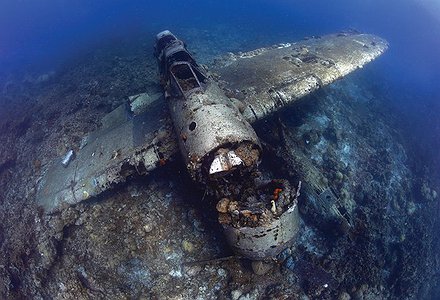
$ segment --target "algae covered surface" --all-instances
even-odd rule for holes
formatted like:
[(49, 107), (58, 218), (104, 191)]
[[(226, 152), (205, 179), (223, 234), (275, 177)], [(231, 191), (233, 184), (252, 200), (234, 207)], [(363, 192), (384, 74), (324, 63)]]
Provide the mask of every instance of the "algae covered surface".
[[(256, 131), (261, 140), (264, 152), (262, 172), (303, 183), (299, 204), (301, 225), (297, 241), (270, 262), (256, 264), (237, 256), (229, 249), (217, 220), (215, 205), (203, 188), (192, 182), (181, 158), (177, 155), (146, 176), (134, 174), (125, 182), (98, 196), (49, 214), (35, 202), (39, 184), (52, 161), (61, 159), (69, 149), (79, 150), (84, 135), (100, 127), (102, 118), (132, 96), (142, 93), (160, 93), (156, 62), (152, 54), (154, 31), (135, 31), (138, 33), (92, 45), (48, 72), (19, 72), (2, 75), (0, 89), (0, 249), (0, 299), (364, 299), (435, 299), (439, 292), (439, 221), (440, 163), (435, 153), (435, 143), (412, 128), (405, 114), (396, 110), (393, 91), (382, 78), (374, 63), (256, 124)], [(189, 45), (196, 58), (208, 67), (226, 52), (248, 51), (259, 46), (267, 46), (288, 38), (280, 33), (264, 38), (244, 28), (233, 31), (226, 24), (211, 30), (188, 26), (180, 28), (178, 34)], [(317, 197), (318, 192), (328, 191), (328, 198)]]

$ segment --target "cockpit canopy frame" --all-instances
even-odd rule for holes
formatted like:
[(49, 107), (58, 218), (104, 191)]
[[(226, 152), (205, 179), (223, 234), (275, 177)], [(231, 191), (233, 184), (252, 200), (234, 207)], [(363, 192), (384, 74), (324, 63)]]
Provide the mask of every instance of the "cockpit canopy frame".
[(170, 67), (170, 82), (171, 92), (175, 95), (181, 94), (180, 95), (186, 98), (190, 94), (194, 92), (199, 91), (203, 92), (204, 88), (204, 84), (206, 77), (198, 68), (194, 68), (193, 65), (185, 61), (178, 61), (173, 63)]
[(183, 41), (179, 40), (170, 32), (166, 30), (158, 34), (156, 38), (155, 54), (159, 61), (159, 71), (162, 82), (169, 86), (167, 93), (174, 96), (186, 98), (192, 93), (198, 91), (203, 91), (207, 77), (203, 72), (187, 49), (185, 44)]

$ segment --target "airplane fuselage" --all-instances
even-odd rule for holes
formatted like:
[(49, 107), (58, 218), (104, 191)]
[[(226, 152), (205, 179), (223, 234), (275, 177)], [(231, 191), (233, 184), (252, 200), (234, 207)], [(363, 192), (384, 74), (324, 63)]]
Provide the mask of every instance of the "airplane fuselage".
[(178, 140), (179, 148), (188, 170), (194, 180), (207, 186), (218, 199), (217, 210), (219, 214), (219, 220), (225, 229), (226, 237), (235, 252), (248, 258), (259, 260), (274, 256), (293, 242), (298, 230), (298, 211), (295, 199), (299, 196), (299, 190), (292, 191), (287, 180), (271, 180), (263, 183), (257, 175), (262, 149), (257, 134), (232, 100), (227, 97), (215, 81), (209, 78), (187, 50), (185, 44), (168, 31), (157, 34), (155, 52), (159, 65), (160, 76), (171, 117)]

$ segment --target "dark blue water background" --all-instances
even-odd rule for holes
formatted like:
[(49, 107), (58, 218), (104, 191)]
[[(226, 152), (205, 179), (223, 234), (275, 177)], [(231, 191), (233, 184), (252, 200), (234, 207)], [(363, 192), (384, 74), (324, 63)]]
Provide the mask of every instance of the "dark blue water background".
[[(390, 0), (386, 1), (372, 0), (368, 1), (338, 0), (331, 1), (305, 0), (298, 1), (266, 0), (226, 0), (144, 1), (136, 0), (132, 1), (38, 0), (4, 1), (0, 2), (0, 72), (5, 73), (21, 70), (38, 70), (42, 73), (51, 70), (79, 52), (100, 42), (142, 32), (150, 33), (167, 28), (177, 33), (183, 27), (197, 27), (203, 30), (214, 30), (220, 26), (252, 34), (256, 37), (246, 50), (278, 42), (295, 40), (304, 36), (320, 35), (350, 28), (379, 35), (387, 39), (391, 50), (374, 64), (375, 76), (370, 80), (383, 82), (392, 93), (391, 103), (402, 116), (402, 125), (407, 127), (411, 135), (420, 137), (420, 142), (429, 148), (440, 147), (440, 120), (440, 83), (440, 3), (434, 0)], [(153, 41), (153, 34), (146, 34), (145, 39)]]

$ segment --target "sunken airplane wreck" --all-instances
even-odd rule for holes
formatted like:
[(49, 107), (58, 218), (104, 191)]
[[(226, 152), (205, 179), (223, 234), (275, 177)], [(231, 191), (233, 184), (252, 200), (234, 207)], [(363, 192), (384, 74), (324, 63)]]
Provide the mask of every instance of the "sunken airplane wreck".
[[(37, 191), (37, 200), (47, 213), (52, 213), (93, 197), (121, 182), (134, 173), (147, 174), (157, 167), (162, 165), (180, 150), (189, 173), (194, 180), (204, 185), (218, 200), (216, 207), (228, 241), (235, 252), (253, 260), (261, 260), (274, 256), (293, 243), (299, 227), (299, 218), (297, 202), (302, 182), (294, 186), (285, 179), (264, 180), (258, 171), (262, 149), (259, 139), (251, 124), (363, 66), (383, 53), (388, 47), (386, 41), (374, 35), (354, 33), (342, 33), (313, 38), (294, 43), (282, 44), (235, 55), (230, 54), (218, 65), (211, 69), (212, 75), (208, 77), (206, 69), (198, 65), (186, 48), (185, 44), (168, 31), (163, 31), (156, 36), (155, 54), (158, 60), (161, 84), (164, 90), (163, 94), (142, 94), (131, 97), (127, 103), (117, 108), (103, 118), (101, 128), (85, 137), (75, 154), (71, 151), (63, 161), (55, 161), (46, 171)], [(316, 188), (313, 192), (318, 196), (332, 194), (328, 190)], [(313, 181), (314, 177), (304, 176), (305, 181)], [(310, 182), (306, 182), (310, 187), (317, 186)]]

